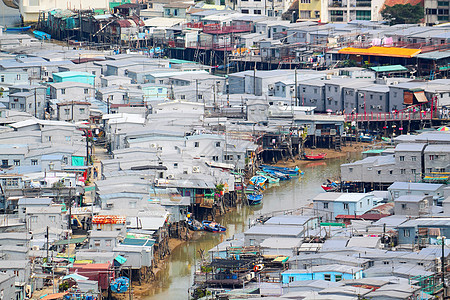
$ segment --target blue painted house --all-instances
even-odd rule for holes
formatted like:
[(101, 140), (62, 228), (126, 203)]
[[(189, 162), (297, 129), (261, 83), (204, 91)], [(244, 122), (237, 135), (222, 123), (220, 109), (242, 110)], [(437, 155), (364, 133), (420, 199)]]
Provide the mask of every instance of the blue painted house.
[(450, 218), (446, 217), (442, 218), (421, 218), (410, 220), (398, 226), (398, 238), (399, 244), (421, 245), (434, 244), (438, 244), (438, 236), (446, 236), (446, 244), (450, 244)]
[(304, 269), (294, 269), (286, 271), (281, 274), (282, 284), (288, 284), (292, 282), (298, 281), (315, 280), (322, 280), (326, 281), (337, 282), (342, 280), (359, 279), (363, 277), (362, 268), (358, 267), (345, 265), (335, 264), (329, 265), (312, 266), (312, 268)]
[(74, 82), (85, 83), (89, 84), (93, 86), (95, 85), (95, 75), (85, 72), (68, 71), (66, 72), (53, 73), (53, 80), (55, 83), (64, 82)]

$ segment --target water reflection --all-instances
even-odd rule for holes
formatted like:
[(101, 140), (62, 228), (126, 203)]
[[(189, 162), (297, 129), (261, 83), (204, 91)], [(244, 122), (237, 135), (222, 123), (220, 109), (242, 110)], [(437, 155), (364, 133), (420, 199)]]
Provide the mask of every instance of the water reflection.
[(290, 181), (280, 182), (277, 186), (273, 186), (265, 191), (262, 205), (252, 207), (242, 206), (218, 219), (219, 222), (227, 226), (227, 230), (226, 234), (199, 233), (195, 240), (189, 242), (174, 250), (165, 269), (159, 273), (159, 288), (154, 295), (149, 295), (144, 299), (149, 300), (188, 299), (188, 291), (192, 284), (192, 275), (195, 269), (195, 265), (199, 259), (199, 249), (206, 251), (212, 248), (226, 238), (238, 233), (245, 231), (248, 227), (249, 221), (262, 214), (278, 211), (304, 207), (310, 204), (313, 197), (322, 191), (320, 185), (324, 182), (326, 178), (338, 178), (340, 164), (357, 158), (358, 154), (350, 154), (340, 159), (330, 160), (319, 162), (309, 163), (300, 167), (306, 173), (300, 178)]

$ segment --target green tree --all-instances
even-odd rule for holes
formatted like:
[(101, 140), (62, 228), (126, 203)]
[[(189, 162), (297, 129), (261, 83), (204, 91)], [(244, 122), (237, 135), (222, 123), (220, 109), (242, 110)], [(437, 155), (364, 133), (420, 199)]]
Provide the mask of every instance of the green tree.
[(415, 5), (407, 4), (403, 5), (401, 4), (397, 4), (393, 6), (386, 6), (381, 12), (384, 20), (388, 21), (390, 25), (401, 24), (414, 24), (419, 23), (422, 18), (424, 18), (424, 8), (419, 4)]

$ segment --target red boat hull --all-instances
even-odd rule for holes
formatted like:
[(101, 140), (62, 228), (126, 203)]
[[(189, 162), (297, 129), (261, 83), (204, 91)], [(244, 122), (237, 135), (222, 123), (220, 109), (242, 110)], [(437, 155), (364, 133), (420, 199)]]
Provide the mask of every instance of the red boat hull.
[(326, 154), (327, 153), (321, 153), (317, 155), (308, 155), (304, 154), (305, 159), (310, 160), (320, 160), (325, 158)]

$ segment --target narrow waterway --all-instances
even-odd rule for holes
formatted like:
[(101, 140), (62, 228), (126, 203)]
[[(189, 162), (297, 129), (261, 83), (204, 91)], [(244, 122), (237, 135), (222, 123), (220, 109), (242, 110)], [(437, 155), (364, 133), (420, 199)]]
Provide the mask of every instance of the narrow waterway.
[(189, 288), (191, 287), (193, 279), (193, 273), (200, 256), (200, 250), (207, 251), (228, 237), (244, 231), (248, 228), (249, 221), (254, 219), (261, 214), (304, 207), (310, 204), (313, 197), (322, 191), (320, 185), (324, 182), (326, 178), (338, 178), (340, 164), (353, 160), (358, 157), (358, 154), (348, 154), (348, 156), (338, 159), (315, 162), (303, 165), (302, 169), (305, 173), (302, 178), (280, 183), (279, 186), (272, 187), (264, 193), (263, 204), (255, 207), (251, 207), (243, 206), (236, 211), (232, 211), (216, 220), (227, 226), (227, 230), (226, 234), (201, 233), (198, 238), (183, 245), (175, 249), (172, 253), (165, 269), (158, 273), (158, 287), (144, 299), (151, 300), (188, 299)]

